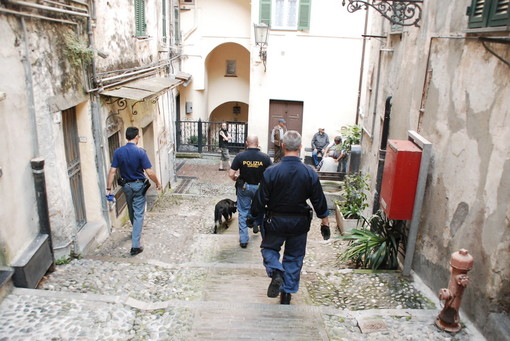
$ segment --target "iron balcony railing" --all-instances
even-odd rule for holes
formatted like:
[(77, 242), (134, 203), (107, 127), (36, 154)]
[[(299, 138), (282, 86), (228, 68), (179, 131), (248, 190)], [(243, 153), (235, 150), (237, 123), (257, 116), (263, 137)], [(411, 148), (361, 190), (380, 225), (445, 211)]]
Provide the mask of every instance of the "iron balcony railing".
[[(197, 121), (176, 121), (176, 130), (177, 152), (193, 152), (204, 153), (202, 152), (214, 153), (219, 152), (219, 133), (222, 122), (213, 122), (201, 121), (200, 119)], [(247, 123), (239, 122), (227, 122), (228, 126), (228, 130), (232, 139), (229, 145), (229, 151), (236, 153), (245, 148), (245, 143), (247, 135), (248, 127)]]

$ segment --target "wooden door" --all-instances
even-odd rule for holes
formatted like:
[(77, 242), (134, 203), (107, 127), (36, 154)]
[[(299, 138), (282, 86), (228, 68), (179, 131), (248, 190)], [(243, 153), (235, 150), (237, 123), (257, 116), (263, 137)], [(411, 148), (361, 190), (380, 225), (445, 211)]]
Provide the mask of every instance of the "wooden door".
[(295, 130), (302, 134), (302, 127), (303, 105), (303, 101), (292, 101), (274, 100), (270, 100), (269, 116), (268, 137), (268, 154), (274, 155), (274, 150), (273, 145), (271, 141), (271, 133), (273, 128), (278, 124), (278, 120), (282, 118), (286, 120), (287, 130)]
[(75, 107), (62, 111), (62, 118), (63, 128), (68, 175), (69, 179), (77, 226), (79, 230), (87, 223), (84, 199), (84, 194), (82, 181), (81, 164), (79, 149), (79, 138), (77, 124)]

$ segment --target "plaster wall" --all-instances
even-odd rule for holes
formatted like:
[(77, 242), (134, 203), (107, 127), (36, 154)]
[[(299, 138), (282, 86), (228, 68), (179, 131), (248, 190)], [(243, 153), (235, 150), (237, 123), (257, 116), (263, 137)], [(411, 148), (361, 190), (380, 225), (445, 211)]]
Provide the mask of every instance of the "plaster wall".
[(161, 39), (161, 2), (157, 1), (145, 1), (146, 33), (147, 37), (135, 37), (136, 30), (135, 19), (134, 6), (127, 6), (125, 1), (118, 0), (96, 1), (96, 26), (94, 29), (95, 46), (97, 50), (105, 51), (109, 54), (107, 58), (97, 58), (96, 64), (99, 72), (109, 71), (129, 68), (151, 63), (156, 62), (166, 55), (162, 48), (161, 56), (157, 54), (162, 44)]
[[(24, 35), (19, 17), (1, 15), (0, 24), (4, 26), (2, 37), (2, 65), (4, 70), (13, 74), (3, 80), (0, 87), (7, 89), (8, 97), (2, 104), (9, 106), (5, 110), (17, 112), (16, 118), (4, 123), (9, 128), (5, 138), (8, 147), (2, 155), (10, 164), (6, 169), (4, 180), (9, 178), (9, 187), (2, 191), (6, 205), (2, 205), (10, 215), (2, 214), (2, 221), (10, 221), (14, 224), (3, 224), (1, 236), (2, 245), (6, 245), (6, 262), (10, 263), (23, 252), (25, 248), (39, 231), (38, 217), (35, 200), (33, 178), (29, 160), (36, 156), (45, 160), (45, 178), (49, 213), (54, 247), (58, 250), (69, 249), (77, 239), (78, 232), (68, 176), (63, 135), (61, 111), (75, 106), (79, 133), (82, 141), (80, 145), (83, 181), (88, 222), (94, 224), (94, 231), (105, 230), (106, 226), (102, 214), (97, 185), (97, 173), (90, 121), (90, 109), (82, 86), (84, 82), (80, 69), (71, 66), (69, 57), (65, 52), (65, 35), (76, 35), (71, 26), (38, 21), (25, 21), (26, 35)], [(76, 247), (83, 250), (91, 240), (82, 240), (84, 244)], [(18, 195), (17, 200), (8, 199), (8, 195), (14, 192)]]
[[(26, 100), (26, 94), (23, 90), (25, 85), (25, 73), (21, 62), (22, 50), (15, 48), (1, 48), (0, 53), (0, 58), (2, 65), (2, 77), (0, 77), (0, 91), (6, 93), (6, 98), (0, 101), (0, 123), (3, 128), (0, 137), (0, 166), (1, 170), (0, 183), (0, 228), (0, 266), (8, 265), (17, 257), (17, 253), (28, 245), (37, 233), (39, 228), (39, 222), (36, 207), (34, 184), (30, 161), (35, 155), (33, 139), (34, 139), (32, 119), (28, 110), (28, 104)], [(15, 18), (0, 15), (0, 47), (14, 46), (20, 41), (15, 29), (20, 24)], [(21, 200), (20, 194), (24, 194)]]
[[(207, 113), (211, 113), (215, 108), (224, 103), (231, 101), (248, 102), (250, 77), (249, 66), (249, 52), (240, 45), (227, 43), (219, 46), (209, 54), (206, 64), (206, 69), (208, 72), (208, 104)], [(236, 76), (232, 77), (226, 75), (226, 60), (234, 60), (236, 63)]]
[[(407, 130), (415, 130), (432, 143), (432, 157), (428, 175), (413, 265), (414, 270), (435, 292), (448, 284), (450, 255), (464, 247), (476, 259), (473, 269), (469, 272), (470, 282), (464, 294), (462, 309), (490, 339), (496, 339), (489, 327), (491, 314), (507, 314), (510, 310), (510, 269), (506, 260), (510, 257), (510, 190), (509, 180), (510, 162), (510, 111), (510, 75), (508, 67), (483, 47), (475, 35), (466, 34), (467, 20), (464, 12), (469, 1), (456, 1), (450, 2), (432, 1), (426, 3), (420, 28), (405, 28), (400, 41), (394, 38), (386, 39), (384, 45), (373, 44), (371, 71), (376, 74), (379, 47), (396, 49), (390, 56), (382, 55), (378, 105), (372, 103), (369, 114), (376, 112), (373, 139), (367, 132), (363, 136), (363, 171), (375, 177), (382, 119), (385, 97), (393, 96), (389, 139), (407, 139)], [(504, 59), (510, 60), (508, 44), (492, 44), (491, 48)], [(379, 25), (376, 19), (373, 34), (388, 33), (388, 26)], [(372, 116), (363, 122), (369, 133)], [(373, 82), (367, 98), (374, 100)]]

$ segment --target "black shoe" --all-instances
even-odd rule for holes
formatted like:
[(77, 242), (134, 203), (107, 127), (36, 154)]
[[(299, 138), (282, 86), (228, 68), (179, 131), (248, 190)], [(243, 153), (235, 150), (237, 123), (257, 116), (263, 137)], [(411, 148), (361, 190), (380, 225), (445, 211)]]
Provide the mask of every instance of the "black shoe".
[(256, 234), (259, 232), (259, 226), (253, 226), (253, 233)]
[(242, 248), (246, 248), (248, 244), (249, 243), (240, 243), (240, 247)]
[(267, 291), (267, 296), (273, 298), (277, 297), (280, 291), (280, 288), (283, 283), (283, 274), (281, 270), (275, 269), (272, 275), (272, 279)]
[(280, 292), (280, 304), (287, 305), (289, 305), (291, 300), (291, 293)]
[(131, 248), (130, 253), (133, 256), (138, 254), (142, 252), (143, 252), (143, 247), (140, 246), (139, 248)]

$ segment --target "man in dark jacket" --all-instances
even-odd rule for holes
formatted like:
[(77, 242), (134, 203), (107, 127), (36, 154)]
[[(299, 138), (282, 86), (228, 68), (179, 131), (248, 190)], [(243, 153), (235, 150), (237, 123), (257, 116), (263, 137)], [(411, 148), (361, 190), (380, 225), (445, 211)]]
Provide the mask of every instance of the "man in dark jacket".
[[(310, 167), (302, 163), (299, 157), (302, 146), (300, 133), (290, 130), (283, 137), (282, 144), (285, 155), (279, 163), (267, 169), (264, 173), (262, 181), (252, 203), (251, 214), (255, 217), (264, 215), (264, 222), (262, 228), (262, 241), (261, 246), (264, 265), (267, 273), (272, 279), (267, 292), (268, 297), (277, 297), (280, 293), (280, 304), (290, 304), (291, 294), (297, 292), (299, 288), (300, 275), (306, 250), (307, 234), (310, 228), (313, 212), (306, 202), (309, 198), (317, 215), (322, 220), (321, 229), (324, 239), (329, 239), (329, 212), (324, 194), (316, 172)], [(280, 250), (285, 243), (283, 261), (280, 263)]]

